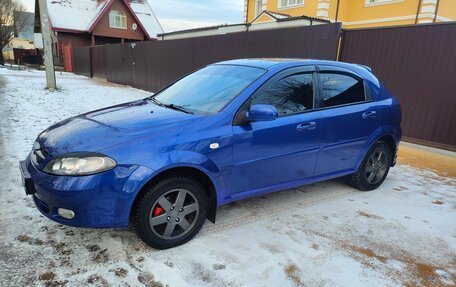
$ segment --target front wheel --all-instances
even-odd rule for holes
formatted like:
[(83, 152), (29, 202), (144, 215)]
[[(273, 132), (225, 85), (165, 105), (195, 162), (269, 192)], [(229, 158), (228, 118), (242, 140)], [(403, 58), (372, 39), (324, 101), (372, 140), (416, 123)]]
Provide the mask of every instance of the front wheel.
[(350, 184), (354, 187), (358, 189), (363, 191), (367, 191), (375, 189), (381, 185), (385, 179), (389, 171), (392, 162), (392, 157), (391, 150), (387, 143), (382, 141), (378, 141), (368, 152), (362, 162), (357, 172), (353, 174), (349, 177)]
[(144, 242), (153, 247), (159, 249), (164, 249), (174, 247), (185, 243), (195, 236), (204, 224), (206, 218), (207, 206), (207, 200), (204, 189), (196, 180), (186, 177), (171, 177), (159, 182), (147, 191), (147, 193), (141, 198), (136, 211), (136, 216), (135, 220), (136, 230), (139, 236)]

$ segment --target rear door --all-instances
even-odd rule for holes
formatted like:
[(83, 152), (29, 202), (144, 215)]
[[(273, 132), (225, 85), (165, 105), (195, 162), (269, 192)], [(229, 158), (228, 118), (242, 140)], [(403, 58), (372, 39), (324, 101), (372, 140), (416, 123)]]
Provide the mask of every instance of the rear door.
[(318, 66), (319, 91), (318, 104), (321, 111), (322, 121), (322, 137), (321, 146), (315, 171), (315, 176), (325, 175), (347, 171), (356, 168), (356, 163), (363, 154), (366, 145), (370, 137), (374, 136), (381, 126), (379, 110), (362, 78), (348, 70), (340, 68), (328, 66)]
[(315, 89), (316, 73), (314, 65), (286, 70), (271, 78), (265, 85), (255, 92), (239, 111), (237, 116), (244, 114), (252, 104), (267, 104), (276, 107), (279, 116), (276, 120), (259, 122), (243, 123), (234, 123), (233, 130), (234, 135), (233, 156), (233, 165), (231, 185), (232, 193), (239, 193), (291, 182), (313, 176), (319, 146), (320, 132), (320, 113), (314, 109), (315, 105)]

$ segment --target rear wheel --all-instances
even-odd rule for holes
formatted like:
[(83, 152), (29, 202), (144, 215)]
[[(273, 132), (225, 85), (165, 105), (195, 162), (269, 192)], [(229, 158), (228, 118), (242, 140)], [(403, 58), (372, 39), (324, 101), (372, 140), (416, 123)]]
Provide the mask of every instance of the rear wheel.
[(349, 179), (352, 186), (358, 189), (363, 191), (367, 191), (375, 189), (381, 185), (385, 179), (389, 171), (391, 164), (392, 159), (391, 150), (387, 143), (382, 141), (378, 141), (368, 152), (362, 162), (357, 172), (351, 175)]
[(197, 234), (205, 222), (207, 209), (207, 199), (203, 188), (197, 181), (192, 178), (182, 177), (171, 177), (161, 181), (148, 190), (139, 203), (136, 212), (135, 224), (138, 235), (144, 242), (153, 247), (159, 249), (164, 249), (174, 247), (186, 243)]

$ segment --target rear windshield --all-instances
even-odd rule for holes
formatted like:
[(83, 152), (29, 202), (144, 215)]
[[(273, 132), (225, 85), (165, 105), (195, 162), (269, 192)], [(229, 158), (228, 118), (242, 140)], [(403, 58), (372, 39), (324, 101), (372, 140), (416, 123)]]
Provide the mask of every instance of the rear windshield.
[(190, 111), (194, 113), (209, 114), (217, 113), (222, 109), (241, 92), (262, 75), (266, 72), (264, 69), (244, 66), (220, 65), (215, 65), (206, 67), (191, 74), (181, 79), (153, 97), (158, 101), (166, 105), (174, 105)]

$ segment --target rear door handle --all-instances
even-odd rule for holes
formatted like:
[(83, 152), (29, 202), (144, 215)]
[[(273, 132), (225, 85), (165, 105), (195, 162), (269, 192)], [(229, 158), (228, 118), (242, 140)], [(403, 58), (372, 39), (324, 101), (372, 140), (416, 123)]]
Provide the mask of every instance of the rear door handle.
[(369, 112), (364, 112), (362, 115), (362, 117), (363, 119), (374, 118), (376, 117), (376, 111), (367, 111)]
[(316, 129), (316, 122), (306, 122), (308, 123), (303, 123), (298, 125), (297, 127), (297, 131), (308, 131)]

